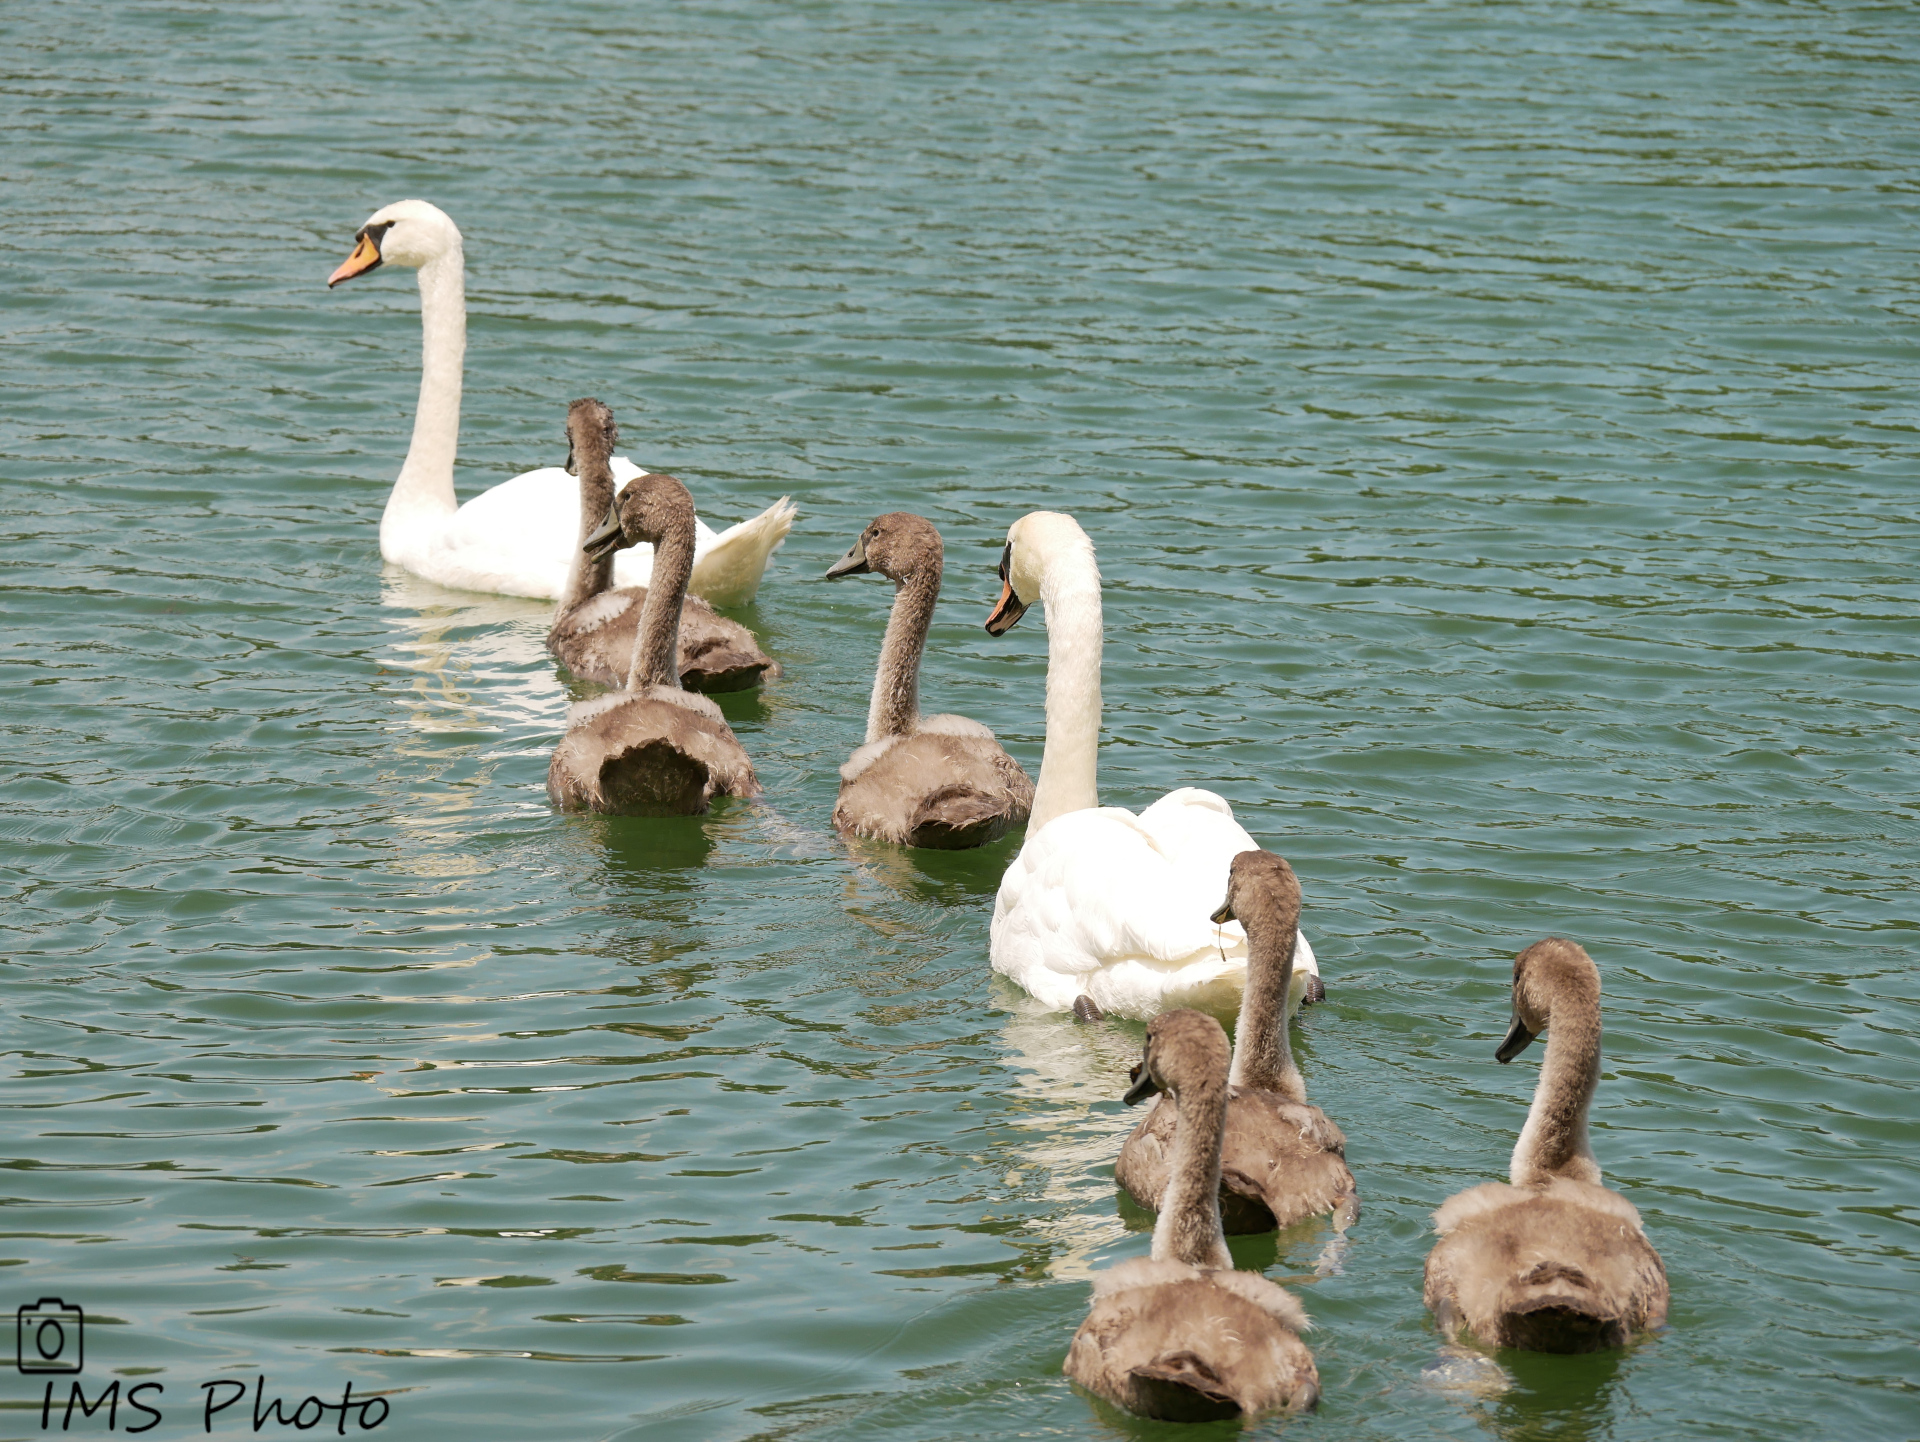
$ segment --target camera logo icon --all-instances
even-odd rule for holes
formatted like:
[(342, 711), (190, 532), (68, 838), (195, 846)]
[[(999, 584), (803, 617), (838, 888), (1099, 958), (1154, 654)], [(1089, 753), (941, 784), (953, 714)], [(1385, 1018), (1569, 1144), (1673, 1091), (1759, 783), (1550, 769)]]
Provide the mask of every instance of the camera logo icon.
[(20, 1372), (30, 1374), (73, 1374), (82, 1371), (84, 1315), (82, 1307), (67, 1304), (58, 1298), (41, 1298), (35, 1304), (18, 1306), (16, 1366)]

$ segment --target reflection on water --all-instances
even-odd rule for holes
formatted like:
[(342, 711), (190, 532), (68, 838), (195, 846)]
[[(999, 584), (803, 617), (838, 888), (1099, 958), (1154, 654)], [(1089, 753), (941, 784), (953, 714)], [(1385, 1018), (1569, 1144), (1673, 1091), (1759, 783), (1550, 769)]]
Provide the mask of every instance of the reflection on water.
[(1042, 1180), (1039, 1193), (1049, 1205), (1030, 1227), (1052, 1243), (1049, 1275), (1057, 1280), (1084, 1280), (1114, 1259), (1094, 1256), (1125, 1238), (1127, 1227), (1115, 1210), (1112, 1166), (1122, 1141), (1138, 1117), (1120, 1102), (1132, 1066), (1138, 1061), (1144, 1029), (1132, 1024), (1080, 1023), (1065, 1014), (1044, 1008), (1014, 984), (996, 975), (993, 982), (993, 999), (1009, 1013), (1000, 1035), (1012, 1080), (1011, 1101), (1002, 1118), (1020, 1137), (1009, 1148), (1022, 1170)]
[[(452, 591), (388, 564), (381, 581), (382, 605), (400, 638), (390, 649), (418, 678), (408, 716), (424, 730), (461, 729), (484, 718), (513, 725), (551, 713), (557, 692), (544, 638), (555, 608), (549, 601)], [(502, 680), (515, 677), (521, 685), (502, 688)]]
[(640, 897), (691, 891), (695, 878), (691, 876), (706, 865), (715, 848), (714, 821), (711, 817), (627, 817), (585, 814), (567, 816), (563, 821), (585, 841), (599, 847), (599, 858), (607, 886), (614, 895)]
[(1421, 1383), (1439, 1390), (1469, 1396), (1498, 1396), (1513, 1385), (1511, 1376), (1490, 1357), (1465, 1346), (1447, 1345), (1421, 1369)]
[(996, 895), (1001, 874), (1021, 843), (1025, 832), (1017, 832), (989, 846), (959, 851), (908, 848), (858, 837), (840, 835), (857, 877), (878, 883), (905, 900), (938, 906), (975, 905)]
[(1498, 1355), (1512, 1383), (1493, 1400), (1473, 1403), (1469, 1409), (1500, 1442), (1589, 1442), (1610, 1434), (1615, 1420), (1614, 1391), (1623, 1364), (1634, 1348), (1577, 1356), (1564, 1356), (1505, 1350)]
[[(556, 681), (543, 642), (553, 607), (547, 602), (452, 591), (388, 565), (382, 577), (382, 616), (397, 635), (378, 655), (380, 675), (397, 673), (407, 679), (405, 687), (378, 686), (396, 702), (405, 727), (388, 731), (394, 764), (382, 768), (373, 789), (385, 798), (393, 823), (408, 839), (395, 864), (414, 875), (449, 880), (487, 873), (493, 866), (462, 843), (479, 828), (502, 756), (560, 728), (568, 698)], [(527, 803), (545, 805), (544, 794), (527, 796)]]

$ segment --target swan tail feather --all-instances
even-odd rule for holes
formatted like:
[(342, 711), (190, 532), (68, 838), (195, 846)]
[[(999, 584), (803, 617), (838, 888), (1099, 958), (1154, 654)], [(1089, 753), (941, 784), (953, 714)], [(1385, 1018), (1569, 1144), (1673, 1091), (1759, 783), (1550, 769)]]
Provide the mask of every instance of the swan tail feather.
[(785, 541), (798, 511), (789, 498), (784, 496), (758, 515), (722, 531), (696, 562), (689, 584), (689, 591), (720, 607), (744, 606), (754, 599), (772, 552)]
[(681, 684), (686, 690), (703, 694), (715, 694), (747, 690), (759, 684), (765, 676), (778, 675), (778, 666), (763, 656), (755, 656), (731, 647), (715, 646), (690, 657), (683, 655), (680, 674)]
[(602, 760), (597, 775), (598, 804), (591, 809), (605, 813), (627, 815), (683, 815), (704, 813), (710, 774), (708, 766), (665, 739), (652, 739), (614, 752)]

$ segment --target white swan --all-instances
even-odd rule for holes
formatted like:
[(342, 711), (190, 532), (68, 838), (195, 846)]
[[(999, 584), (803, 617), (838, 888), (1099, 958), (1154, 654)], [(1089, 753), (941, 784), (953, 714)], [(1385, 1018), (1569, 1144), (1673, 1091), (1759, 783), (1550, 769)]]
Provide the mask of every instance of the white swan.
[[(1004, 591), (985, 628), (996, 636), (1010, 628), (1036, 599), (1044, 602), (1049, 640), (1045, 747), (1025, 845), (1002, 877), (991, 927), (991, 964), (1050, 1007), (1088, 1016), (1108, 1011), (1142, 1020), (1183, 1005), (1231, 1017), (1237, 1012), (1246, 975), (1248, 938), (1238, 921), (1217, 925), (1209, 919), (1226, 894), (1232, 857), (1258, 847), (1221, 796), (1191, 787), (1174, 790), (1138, 814), (1098, 804), (1096, 776), (1101, 710), (1100, 674), (1103, 639), (1100, 579), (1091, 542), (1072, 516), (1036, 511), (1012, 525), (999, 567)], [(1291, 1014), (1319, 981), (1317, 962), (1303, 933), (1298, 939), (1287, 1010)]]
[[(458, 437), (465, 342), (464, 261), (461, 233), (446, 214), (423, 200), (404, 200), (375, 212), (358, 234), (352, 255), (329, 276), (329, 288), (388, 263), (418, 269), (423, 324), (423, 374), (411, 445), (382, 517), (381, 556), (415, 574), (452, 588), (555, 599), (563, 592), (579, 535), (579, 484), (560, 466), (522, 473), (459, 506), (454, 489), (453, 469)], [(796, 508), (784, 497), (759, 515), (716, 535), (704, 522), (697, 526), (696, 562), (689, 589), (717, 606), (743, 605), (753, 599), (769, 557), (790, 531)], [(642, 545), (620, 553), (614, 577), (615, 586), (645, 585), (651, 572), (653, 548)], [(622, 456), (612, 461), (618, 486), (645, 472)]]

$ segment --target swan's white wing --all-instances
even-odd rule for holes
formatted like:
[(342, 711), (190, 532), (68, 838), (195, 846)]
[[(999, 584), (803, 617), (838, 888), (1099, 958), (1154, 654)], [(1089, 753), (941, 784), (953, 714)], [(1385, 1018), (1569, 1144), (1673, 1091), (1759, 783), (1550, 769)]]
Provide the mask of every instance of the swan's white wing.
[[(1216, 927), (1209, 919), (1224, 898), (1231, 858), (1256, 846), (1217, 794), (1184, 787), (1161, 799), (1137, 817), (1119, 808), (1098, 808), (1061, 815), (1032, 837), (1001, 880), (992, 929), (992, 964), (1050, 1007), (1066, 1009), (1084, 992), (1106, 1011), (1145, 1019), (1172, 1006), (1195, 1005), (1231, 1014), (1245, 976), (1246, 938), (1238, 922)], [(1311, 951), (1302, 937), (1295, 964), (1303, 970), (1314, 966)]]
[(1229, 868), (1234, 857), (1244, 851), (1257, 849), (1258, 843), (1237, 822), (1228, 803), (1216, 793), (1187, 786), (1168, 793), (1139, 814), (1137, 822), (1184, 884), (1203, 893), (1210, 888), (1218, 892), (1204, 909), (1210, 914), (1225, 898)]
[(1209, 919), (1224, 891), (1224, 874), (1199, 878), (1195, 868), (1173, 864), (1140, 819), (1120, 808), (1096, 808), (1057, 817), (1031, 838), (1002, 879), (992, 929), (993, 964), (1046, 1004), (1064, 1009), (1084, 990), (1106, 1009), (1149, 1016), (1162, 1009), (1161, 994), (1179, 995), (1245, 969), (1245, 938), (1238, 923), (1216, 928)]
[[(1138, 823), (1150, 832), (1168, 861), (1199, 887), (1217, 885), (1219, 896), (1213, 907), (1225, 900), (1228, 872), (1232, 859), (1242, 851), (1257, 849), (1258, 843), (1235, 821), (1229, 804), (1215, 793), (1191, 787), (1172, 791), (1139, 814)], [(1296, 979), (1291, 992), (1290, 1009), (1297, 1009), (1305, 985), (1301, 973), (1319, 976), (1319, 967), (1311, 946), (1303, 931), (1298, 934), (1294, 960)]]
[(556, 465), (527, 472), (486, 491), (461, 506), (434, 539), (425, 566), (408, 562), (408, 568), (448, 586), (552, 599), (564, 588), (573, 547), (578, 543), (579, 507), (578, 480)]
[[(401, 560), (408, 570), (453, 588), (555, 599), (563, 592), (579, 536), (579, 481), (560, 466), (527, 471), (474, 497), (433, 533), (423, 537)], [(622, 550), (615, 559), (615, 585), (646, 585), (651, 573), (652, 547), (644, 544)], [(696, 517), (696, 581), (699, 559), (719, 538), (705, 522)], [(646, 472), (621, 456), (611, 461), (617, 487)]]
[(790, 530), (798, 509), (784, 496), (761, 513), (721, 532), (699, 551), (689, 589), (719, 607), (741, 606), (752, 602), (772, 552), (782, 544)]

